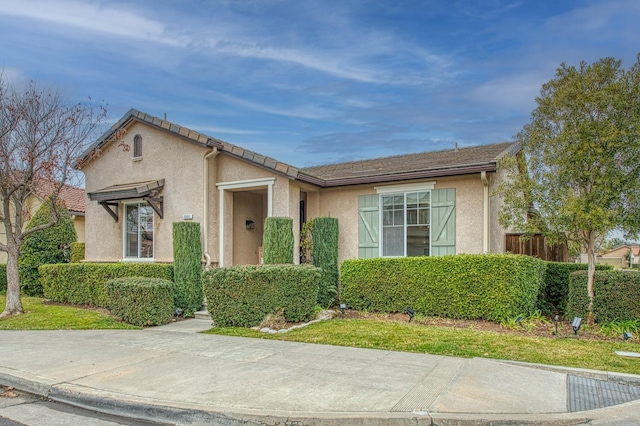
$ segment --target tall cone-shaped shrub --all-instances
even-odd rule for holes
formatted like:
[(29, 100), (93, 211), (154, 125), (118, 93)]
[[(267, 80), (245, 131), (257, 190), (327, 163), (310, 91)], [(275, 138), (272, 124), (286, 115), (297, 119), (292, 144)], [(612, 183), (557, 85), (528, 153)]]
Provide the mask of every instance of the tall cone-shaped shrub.
[[(63, 206), (59, 205), (56, 210), (59, 217), (57, 224), (30, 234), (24, 239), (19, 260), (19, 269), (21, 289), (24, 294), (35, 296), (41, 296), (43, 292), (38, 266), (45, 264), (68, 263), (70, 254), (69, 249), (71, 243), (76, 241), (77, 238), (70, 212)], [(27, 225), (27, 229), (31, 229), (37, 226), (52, 222), (52, 205), (51, 200), (47, 200), (38, 209)]]
[(174, 268), (175, 298), (175, 307), (183, 310), (183, 315), (189, 317), (201, 308), (203, 303), (203, 292), (201, 276), (202, 272), (202, 251), (200, 235), (200, 224), (192, 222), (173, 222), (173, 246)]
[(324, 307), (330, 307), (335, 303), (338, 287), (339, 272), (338, 269), (338, 219), (329, 217), (318, 217), (313, 220), (312, 237), (313, 245), (312, 256), (314, 266), (321, 268), (321, 276), (318, 295), (318, 304)]
[(263, 260), (264, 264), (290, 264), (294, 263), (294, 246), (293, 221), (291, 218), (279, 217), (266, 217), (263, 236)]

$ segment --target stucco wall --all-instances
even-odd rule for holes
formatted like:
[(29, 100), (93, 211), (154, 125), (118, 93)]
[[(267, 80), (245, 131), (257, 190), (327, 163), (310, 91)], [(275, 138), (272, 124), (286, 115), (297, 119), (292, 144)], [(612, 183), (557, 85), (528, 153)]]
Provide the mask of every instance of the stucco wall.
[[(164, 195), (164, 218), (161, 219), (154, 213), (154, 260), (159, 261), (172, 261), (172, 222), (182, 221), (182, 215), (188, 213), (193, 214), (193, 221), (202, 223), (203, 215), (203, 158), (207, 150), (173, 135), (139, 123), (135, 122), (128, 128), (123, 140), (132, 148), (134, 136), (139, 133), (142, 137), (142, 149), (143, 155), (141, 160), (132, 160), (133, 150), (125, 151), (112, 142), (104, 149), (99, 157), (84, 166), (86, 192), (89, 193), (112, 185), (165, 179), (165, 186), (160, 195)], [(107, 212), (95, 201), (87, 201), (85, 222), (86, 242), (86, 261), (117, 261), (123, 258), (123, 205), (119, 205), (120, 220), (116, 223)]]
[(85, 242), (85, 217), (83, 216), (73, 216), (73, 222), (77, 237), (77, 242)]
[[(224, 154), (215, 157), (216, 183), (222, 185), (232, 182), (250, 181), (257, 179), (273, 179), (273, 198), (272, 202), (273, 216), (290, 217), (294, 218), (295, 223), (298, 213), (297, 206), (292, 216), (292, 206), (299, 195), (299, 191), (290, 189), (291, 180), (283, 176), (263, 168)], [(235, 259), (234, 252), (235, 242), (233, 238), (234, 232), (234, 210), (241, 206), (234, 204), (234, 194), (256, 190), (265, 191), (263, 203), (263, 218), (267, 216), (267, 208), (268, 198), (264, 184), (229, 190), (225, 190), (224, 201), (224, 247), (223, 266), (244, 262), (248, 259)], [(210, 199), (219, 199), (219, 194), (210, 195)], [(218, 253), (220, 249), (212, 249), (212, 253)], [(219, 190), (215, 185), (211, 185), (212, 189)], [(210, 215), (211, 221), (217, 221)], [(216, 235), (215, 240), (217, 245), (218, 236)], [(294, 223), (294, 233), (297, 230)], [(257, 253), (255, 263), (258, 263)], [(255, 241), (250, 243), (255, 245)]]
[[(479, 174), (423, 180), (423, 182), (435, 182), (434, 189), (441, 189), (456, 188), (456, 253), (482, 253), (483, 224), (482, 220), (483, 204), (483, 186)], [(326, 216), (338, 218), (339, 226), (339, 261), (358, 258), (358, 195), (376, 194), (374, 187), (388, 185), (361, 185), (348, 187), (325, 189), (319, 193), (319, 206), (317, 215), (312, 215), (313, 209), (308, 210), (309, 218), (317, 216)], [(416, 181), (407, 181), (403, 182), (395, 182), (391, 185), (410, 183), (416, 183)]]
[[(266, 198), (266, 191), (256, 191), (248, 192), (246, 191), (233, 193), (234, 212), (233, 215), (233, 265), (259, 264), (259, 248), (262, 244), (263, 226), (263, 193)], [(248, 220), (254, 221), (254, 229), (247, 229), (246, 222)]]

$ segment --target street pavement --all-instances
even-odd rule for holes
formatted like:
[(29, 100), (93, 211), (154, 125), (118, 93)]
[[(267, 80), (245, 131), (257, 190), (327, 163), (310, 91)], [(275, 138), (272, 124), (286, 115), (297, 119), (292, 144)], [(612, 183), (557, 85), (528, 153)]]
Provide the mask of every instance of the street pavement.
[(470, 359), (421, 354), (200, 334), (196, 332), (211, 328), (211, 320), (192, 319), (144, 330), (18, 331), (0, 331), (0, 384), (74, 406), (134, 419), (184, 425), (213, 424), (225, 425), (254, 424), (283, 425), (473, 425), (488, 424), (629, 425), (640, 424), (640, 376), (528, 364), (478, 358)]

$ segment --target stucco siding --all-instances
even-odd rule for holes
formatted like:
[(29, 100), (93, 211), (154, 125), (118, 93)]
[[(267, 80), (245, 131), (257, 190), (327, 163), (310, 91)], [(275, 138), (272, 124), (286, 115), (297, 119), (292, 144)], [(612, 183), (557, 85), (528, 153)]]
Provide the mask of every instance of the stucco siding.
[[(423, 180), (423, 182), (435, 182), (434, 189), (445, 189), (454, 188), (456, 192), (456, 253), (482, 253), (483, 224), (482, 220), (483, 204), (483, 186), (479, 174)], [(317, 216), (324, 216), (337, 217), (339, 224), (339, 260), (358, 258), (358, 196), (376, 194), (375, 186), (380, 187), (387, 185), (359, 185), (358, 186), (324, 189), (319, 193), (318, 214), (313, 216), (308, 210), (309, 218)], [(411, 183), (416, 183), (416, 181), (396, 182), (392, 185)]]
[[(127, 151), (113, 143), (104, 148), (100, 156), (84, 166), (86, 192), (89, 193), (114, 185), (165, 179), (165, 185), (160, 195), (164, 196), (164, 216), (161, 220), (154, 212), (154, 260), (159, 261), (172, 261), (172, 222), (183, 220), (183, 214), (192, 214), (194, 222), (202, 223), (203, 215), (203, 158), (207, 150), (194, 144), (184, 141), (178, 137), (142, 124), (135, 122), (128, 130), (123, 140), (129, 147), (133, 147), (133, 137), (138, 134), (142, 137), (142, 156), (140, 160), (134, 159), (132, 150)], [(116, 261), (123, 259), (123, 202), (118, 206), (120, 219), (117, 223), (109, 215), (96, 201), (87, 201), (85, 222), (86, 228), (86, 261)]]

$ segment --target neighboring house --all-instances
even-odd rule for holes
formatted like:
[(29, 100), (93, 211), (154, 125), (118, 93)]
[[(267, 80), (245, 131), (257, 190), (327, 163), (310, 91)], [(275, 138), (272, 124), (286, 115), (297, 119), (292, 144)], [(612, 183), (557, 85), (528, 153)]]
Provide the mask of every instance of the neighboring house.
[(339, 222), (339, 260), (383, 256), (441, 255), (463, 253), (504, 252), (505, 232), (496, 219), (501, 200), (491, 194), (502, 175), (496, 163), (503, 156), (517, 154), (518, 144), (503, 143), (442, 151), (413, 154), (305, 168), (298, 168), (132, 109), (90, 147), (79, 160), (78, 168), (84, 172), (88, 202), (86, 208), (86, 261), (172, 261), (172, 222), (190, 220), (201, 223), (204, 254), (208, 263), (221, 266), (259, 263), (264, 219), (270, 215), (293, 218), (297, 252), (299, 231), (306, 220), (321, 216), (336, 217)]
[(628, 267), (631, 265), (640, 263), (640, 245), (622, 245), (604, 253), (598, 255), (596, 259), (597, 263), (607, 264), (612, 265), (617, 268)]
[[(84, 189), (75, 187), (70, 185), (65, 185), (60, 189), (59, 198), (63, 200), (72, 217), (77, 237), (78, 242), (85, 242), (85, 200), (86, 198)], [(39, 208), (44, 200), (50, 196), (54, 189), (53, 183), (45, 181), (41, 181), (36, 189), (35, 194), (27, 199), (25, 211), (27, 215), (24, 225), (26, 227), (30, 218)], [(6, 243), (6, 235), (3, 228), (0, 224), (0, 241)], [(0, 252), (0, 263), (6, 263), (7, 255), (5, 252)]]

